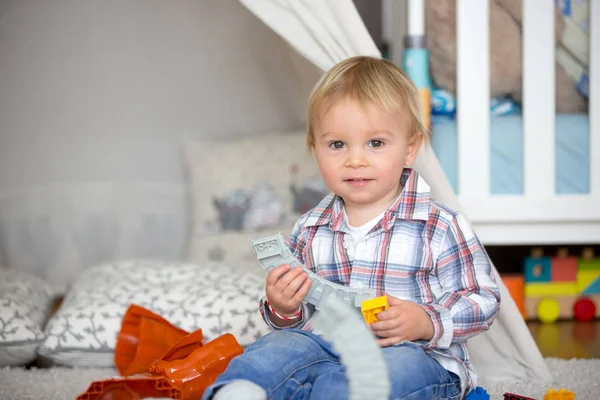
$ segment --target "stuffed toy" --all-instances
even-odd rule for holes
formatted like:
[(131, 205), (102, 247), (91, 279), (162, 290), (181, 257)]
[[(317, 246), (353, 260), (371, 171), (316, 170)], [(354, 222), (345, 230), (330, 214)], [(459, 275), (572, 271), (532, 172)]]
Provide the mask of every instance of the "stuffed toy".
[[(588, 101), (587, 97), (588, 77), (587, 73), (589, 33), (586, 19), (589, 14), (587, 2), (562, 0), (556, 6), (555, 30), (556, 54), (555, 68), (556, 74), (556, 108), (558, 113), (587, 112)], [(522, 43), (523, 0), (490, 0), (490, 88), (492, 97), (508, 96), (520, 103), (522, 99), (522, 62), (523, 58)], [(425, 5), (426, 31), (426, 41), (430, 56), (430, 72), (434, 85), (456, 95), (456, 0), (426, 0)]]

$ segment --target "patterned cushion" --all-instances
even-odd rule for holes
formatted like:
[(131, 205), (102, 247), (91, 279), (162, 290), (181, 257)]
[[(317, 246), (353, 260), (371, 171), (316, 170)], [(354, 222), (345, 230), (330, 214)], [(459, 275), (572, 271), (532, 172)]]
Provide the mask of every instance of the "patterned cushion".
[(38, 278), (27, 274), (19, 273), (15, 271), (0, 269), (0, 366), (17, 365), (24, 365), (36, 359), (36, 349), (44, 339), (43, 327), (50, 313), (52, 302), (52, 295), (49, 286)]
[(260, 299), (264, 294), (264, 276), (257, 265), (257, 273), (238, 274), (225, 265), (200, 265), (188, 263), (149, 261), (122, 261), (103, 264), (90, 268), (76, 280), (60, 308), (49, 322), (45, 330), (47, 338), (38, 350), (39, 354), (59, 364), (75, 366), (91, 366), (114, 367), (114, 351), (123, 316), (130, 304), (137, 304), (159, 314), (175, 325), (187, 331), (202, 329), (205, 338), (210, 340), (228, 332), (233, 334), (243, 347), (270, 331), (261, 317), (258, 307)]

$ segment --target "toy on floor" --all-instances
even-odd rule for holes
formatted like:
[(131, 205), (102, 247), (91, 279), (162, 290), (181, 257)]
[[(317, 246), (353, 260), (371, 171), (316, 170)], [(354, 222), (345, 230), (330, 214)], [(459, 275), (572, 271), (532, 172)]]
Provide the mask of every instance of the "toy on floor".
[(172, 325), (163, 318), (144, 308), (136, 305), (131, 305), (124, 316), (115, 351), (115, 364), (122, 376), (94, 382), (76, 399), (81, 400), (134, 400), (152, 397), (174, 398), (183, 400), (200, 398), (205, 390), (225, 370), (231, 359), (244, 351), (232, 334), (225, 334), (205, 344), (201, 329), (190, 333)]
[(505, 392), (503, 395), (503, 400), (536, 400), (536, 399), (528, 397), (521, 395), (508, 392)]
[(469, 392), (469, 393), (465, 398), (465, 400), (490, 400), (490, 396), (484, 388), (480, 387), (476, 387), (476, 388)]
[(600, 258), (595, 258), (592, 249), (585, 249), (581, 257), (569, 256), (565, 249), (561, 249), (556, 257), (544, 257), (540, 249), (534, 249), (531, 256), (525, 260), (524, 271), (524, 307), (527, 318), (536, 318), (545, 323), (550, 323), (560, 319), (575, 319), (579, 321), (588, 321), (600, 316)]
[(543, 400), (575, 400), (575, 393), (567, 390), (565, 388), (561, 388), (561, 389), (557, 391), (554, 389), (549, 389), (545, 395), (544, 396)]

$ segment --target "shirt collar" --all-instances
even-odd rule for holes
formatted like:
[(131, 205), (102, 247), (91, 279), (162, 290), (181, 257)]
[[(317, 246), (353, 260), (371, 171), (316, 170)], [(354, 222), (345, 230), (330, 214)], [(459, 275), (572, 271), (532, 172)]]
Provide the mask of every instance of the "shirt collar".
[[(396, 219), (417, 220), (427, 221), (429, 216), (430, 188), (423, 178), (418, 175), (413, 169), (405, 168), (401, 176), (400, 181), (403, 189), (399, 196), (390, 206), (384, 214), (381, 223), (384, 230), (389, 230), (394, 224)], [(311, 211), (304, 225), (305, 227), (328, 225), (332, 231), (343, 230), (348, 230), (345, 223), (343, 201), (337, 194), (330, 193)]]

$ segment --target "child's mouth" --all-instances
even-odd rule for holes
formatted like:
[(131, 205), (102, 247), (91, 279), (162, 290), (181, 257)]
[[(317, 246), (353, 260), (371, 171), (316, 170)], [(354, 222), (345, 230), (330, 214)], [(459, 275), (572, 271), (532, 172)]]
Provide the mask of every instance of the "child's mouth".
[(354, 186), (362, 186), (367, 184), (372, 181), (373, 181), (373, 179), (361, 178), (349, 178), (351, 179), (347, 179), (344, 181)]

